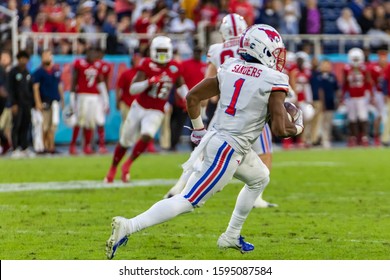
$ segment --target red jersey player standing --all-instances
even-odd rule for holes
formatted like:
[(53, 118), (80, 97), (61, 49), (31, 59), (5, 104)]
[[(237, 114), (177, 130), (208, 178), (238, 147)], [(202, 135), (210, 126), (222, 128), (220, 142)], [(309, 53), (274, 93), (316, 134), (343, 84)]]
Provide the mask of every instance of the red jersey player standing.
[[(137, 68), (137, 72), (130, 87), (130, 94), (134, 95), (139, 94), (136, 99), (132, 104), (121, 133), (120, 140), (115, 149), (113, 157), (113, 161), (109, 171), (105, 179), (106, 182), (113, 182), (116, 173), (117, 167), (129, 147), (134, 146), (130, 157), (122, 166), (122, 174), (121, 178), (123, 182), (128, 182), (130, 177), (129, 171), (132, 164), (145, 150), (150, 142), (154, 137), (161, 125), (164, 115), (164, 109), (170, 92), (174, 85), (176, 86), (176, 92), (181, 98), (185, 98), (188, 92), (188, 88), (184, 82), (179, 64), (172, 59), (173, 55), (173, 49), (170, 37), (158, 36), (152, 40), (150, 47), (150, 58), (146, 58), (142, 60)], [(138, 139), (136, 137), (140, 135)]]
[(131, 67), (123, 72), (119, 77), (117, 82), (116, 93), (116, 108), (120, 111), (121, 117), (121, 122), (120, 131), (122, 131), (123, 124), (126, 118), (132, 103), (135, 99), (137, 95), (131, 95), (129, 90), (131, 83), (137, 72), (135, 60), (136, 55), (134, 53), (131, 57)]
[[(106, 121), (106, 115), (109, 111), (109, 107), (104, 103), (106, 102), (101, 95), (97, 103), (96, 116), (96, 122), (98, 137), (99, 153), (102, 154), (108, 153), (105, 144), (105, 130), (104, 126)], [(95, 64), (100, 67), (101, 74), (107, 89), (109, 89), (109, 76), (111, 71), (111, 67), (109, 63), (103, 60), (104, 55), (104, 51), (101, 49), (98, 50), (99, 54), (98, 60)]]
[(343, 73), (344, 79), (342, 96), (342, 100), (345, 101), (347, 94), (349, 94), (349, 98), (346, 103), (350, 133), (348, 141), (348, 146), (355, 146), (358, 142), (358, 138), (361, 138), (361, 143), (364, 147), (369, 145), (368, 136), (368, 105), (366, 95), (368, 91), (372, 98), (371, 81), (369, 72), (364, 63), (364, 54), (362, 50), (358, 48), (352, 48), (348, 53), (349, 64), (345, 65)]
[(77, 154), (76, 143), (80, 128), (83, 128), (84, 136), (84, 146), (83, 150), (85, 154), (92, 154), (93, 152), (91, 145), (92, 133), (96, 123), (96, 117), (99, 98), (102, 98), (104, 107), (108, 109), (108, 94), (107, 89), (101, 74), (100, 66), (97, 62), (98, 57), (98, 53), (96, 49), (92, 48), (87, 50), (86, 59), (79, 59), (74, 62), (70, 99), (70, 105), (73, 111), (76, 112), (77, 119), (77, 123), (73, 130), (72, 138), (69, 150), (69, 154)]
[(381, 145), (380, 134), (380, 128), (382, 120), (385, 118), (386, 111), (385, 102), (385, 97), (384, 93), (385, 91), (384, 87), (385, 77), (385, 71), (387, 64), (387, 50), (383, 50), (378, 52), (378, 62), (370, 64), (369, 68), (372, 80), (375, 99), (374, 116), (375, 114), (374, 127), (374, 143), (377, 147)]

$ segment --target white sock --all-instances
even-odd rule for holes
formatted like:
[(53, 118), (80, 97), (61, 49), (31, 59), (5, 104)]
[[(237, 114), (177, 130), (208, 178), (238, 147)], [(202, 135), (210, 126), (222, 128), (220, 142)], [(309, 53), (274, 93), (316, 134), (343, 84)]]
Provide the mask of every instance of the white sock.
[(167, 199), (163, 199), (156, 203), (150, 208), (146, 211), (139, 215), (133, 218), (128, 220), (130, 232), (127, 234), (131, 234), (137, 232), (146, 228), (169, 220), (177, 216), (177, 215), (192, 211), (193, 207), (191, 203), (181, 195), (177, 195)]
[(258, 185), (250, 187), (247, 185), (244, 186), (240, 192), (237, 198), (236, 204), (231, 218), (228, 226), (226, 232), (225, 232), (227, 236), (235, 239), (239, 237), (241, 232), (242, 227), (246, 219), (253, 207), (255, 201), (263, 191), (269, 181), (269, 176), (268, 178)]

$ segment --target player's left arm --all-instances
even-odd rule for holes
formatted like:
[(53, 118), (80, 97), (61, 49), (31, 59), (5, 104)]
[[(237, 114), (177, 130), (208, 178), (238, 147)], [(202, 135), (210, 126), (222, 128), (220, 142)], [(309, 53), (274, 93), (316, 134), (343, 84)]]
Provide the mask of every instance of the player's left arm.
[(197, 130), (204, 129), (204, 125), (200, 114), (201, 102), (202, 101), (218, 95), (220, 94), (218, 78), (216, 76), (211, 78), (207, 78), (203, 80), (191, 89), (188, 93), (186, 98), (187, 102), (187, 108), (188, 114), (190, 118), (194, 129)]
[(287, 112), (284, 106), (285, 98), (287, 93), (283, 91), (273, 91), (270, 95), (269, 99), (268, 108), (270, 114), (271, 120), (271, 129), (274, 134), (278, 137), (286, 138), (300, 134), (303, 130), (303, 126), (298, 125), (288, 120)]

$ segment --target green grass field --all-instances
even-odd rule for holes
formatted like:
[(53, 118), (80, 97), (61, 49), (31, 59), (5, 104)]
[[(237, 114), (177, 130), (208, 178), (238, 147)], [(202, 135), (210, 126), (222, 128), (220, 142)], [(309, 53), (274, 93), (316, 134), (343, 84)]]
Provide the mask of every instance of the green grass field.
[[(220, 251), (216, 245), (217, 238), (225, 230), (242, 184), (231, 184), (207, 202), (204, 207), (168, 222), (132, 235), (127, 246), (118, 251), (116, 259), (141, 260), (159, 259), (211, 260), (215, 259), (274, 260), (390, 260), (390, 149), (385, 149), (339, 149), (328, 151), (319, 150), (275, 152), (271, 181), (263, 196), (266, 200), (279, 204), (278, 208), (254, 209), (244, 226), (243, 235), (256, 246), (254, 253), (243, 255), (234, 250)], [(149, 187), (9, 192), (0, 192), (0, 255), (0, 259), (46, 260), (56, 259), (63, 260), (84, 259), (89, 260), (104, 259), (105, 240), (109, 237), (111, 217), (118, 215), (132, 217), (147, 209), (164, 195), (170, 187), (153, 186)], [(102, 180), (110, 163), (110, 156), (43, 158), (20, 160), (0, 159), (0, 191), (2, 183), (23, 182), (38, 182), (88, 180)], [(144, 155), (133, 166), (132, 179), (177, 178), (181, 174), (180, 166), (187, 158), (189, 154), (172, 154), (168, 155)]]

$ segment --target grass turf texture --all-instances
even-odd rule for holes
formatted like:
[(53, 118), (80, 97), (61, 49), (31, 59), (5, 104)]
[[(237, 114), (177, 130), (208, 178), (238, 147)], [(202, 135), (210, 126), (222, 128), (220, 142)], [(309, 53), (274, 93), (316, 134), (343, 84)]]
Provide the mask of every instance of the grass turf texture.
[[(278, 208), (256, 209), (252, 211), (242, 231), (247, 240), (255, 245), (255, 251), (250, 254), (242, 255), (236, 250), (219, 250), (216, 245), (217, 238), (225, 230), (242, 184), (231, 184), (207, 202), (203, 208), (130, 236), (127, 246), (119, 249), (116, 259), (189, 259), (234, 259), (305, 260), (314, 259), (367, 260), (390, 259), (390, 181), (389, 162), (390, 150), (386, 149), (275, 152), (271, 175), (271, 182), (264, 195), (265, 199), (280, 204)], [(170, 187), (150, 187), (120, 188), (87, 190), (35, 191), (0, 193), (0, 259), (104, 259), (105, 240), (109, 237), (111, 218), (117, 215), (132, 217), (147, 209), (164, 195)], [(0, 159), (0, 182), (39, 182), (81, 180), (102, 180), (110, 163), (110, 156), (97, 157), (42, 158), (23, 160)], [(165, 178), (177, 178), (180, 174), (180, 164), (188, 158), (186, 154), (144, 155), (133, 165), (132, 179)]]

